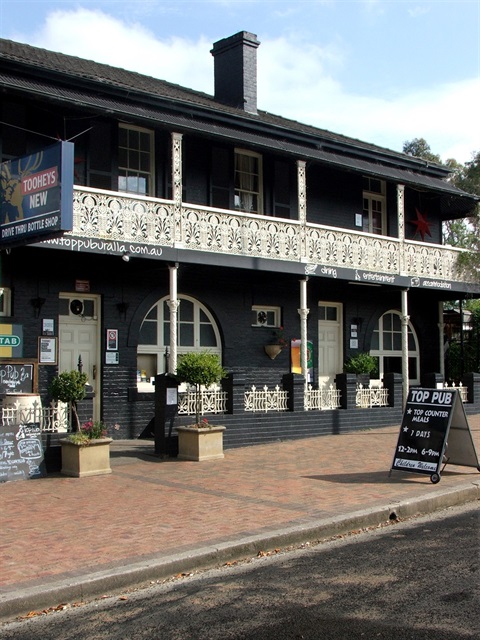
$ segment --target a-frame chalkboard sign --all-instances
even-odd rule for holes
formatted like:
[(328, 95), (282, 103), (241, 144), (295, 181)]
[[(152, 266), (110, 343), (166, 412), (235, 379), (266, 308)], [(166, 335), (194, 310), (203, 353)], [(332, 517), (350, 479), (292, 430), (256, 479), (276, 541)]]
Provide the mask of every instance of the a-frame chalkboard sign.
[(480, 466), (461, 397), (459, 389), (443, 389), (411, 388), (408, 396), (390, 474), (394, 470), (428, 474), (433, 484), (440, 481), (440, 468), (448, 464), (473, 467), (480, 471)]

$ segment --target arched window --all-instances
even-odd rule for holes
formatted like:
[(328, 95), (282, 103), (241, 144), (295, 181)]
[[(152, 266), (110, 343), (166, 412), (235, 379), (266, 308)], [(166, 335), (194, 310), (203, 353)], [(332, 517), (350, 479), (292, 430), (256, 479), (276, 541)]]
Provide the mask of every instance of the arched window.
[[(402, 373), (402, 339), (401, 316), (399, 312), (391, 310), (385, 313), (379, 320), (377, 328), (373, 331), (370, 353), (373, 356), (378, 357), (380, 378), (383, 378), (385, 373)], [(409, 379), (410, 384), (420, 384), (420, 364), (418, 342), (417, 337), (413, 328), (409, 321), (408, 326), (408, 357)]]
[[(158, 301), (147, 313), (141, 325), (137, 355), (137, 381), (142, 383), (147, 382), (149, 386), (149, 390), (153, 390), (150, 379), (158, 373), (163, 373), (167, 371), (166, 351), (170, 345), (170, 310), (167, 303), (168, 296)], [(187, 296), (178, 296), (179, 304), (177, 314), (177, 356), (192, 351), (200, 351), (207, 350), (218, 355), (221, 359), (221, 342), (219, 330), (210, 312), (200, 303), (196, 300)]]

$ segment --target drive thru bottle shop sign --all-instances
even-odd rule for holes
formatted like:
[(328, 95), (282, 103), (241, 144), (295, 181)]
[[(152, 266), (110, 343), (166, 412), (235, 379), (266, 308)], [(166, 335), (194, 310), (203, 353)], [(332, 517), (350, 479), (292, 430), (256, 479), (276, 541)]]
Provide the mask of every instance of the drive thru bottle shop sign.
[(54, 237), (60, 232), (72, 229), (73, 219), (73, 142), (59, 142), (34, 154), (5, 162), (0, 164), (0, 245), (21, 245), (40, 236)]

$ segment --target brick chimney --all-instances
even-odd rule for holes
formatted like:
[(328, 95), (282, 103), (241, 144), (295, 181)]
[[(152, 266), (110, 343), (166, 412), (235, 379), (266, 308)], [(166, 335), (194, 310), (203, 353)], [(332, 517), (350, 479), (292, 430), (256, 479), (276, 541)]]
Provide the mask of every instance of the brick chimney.
[(257, 49), (260, 43), (255, 34), (243, 31), (214, 43), (211, 52), (214, 57), (214, 96), (216, 100), (230, 106), (238, 108), (253, 114), (257, 113)]

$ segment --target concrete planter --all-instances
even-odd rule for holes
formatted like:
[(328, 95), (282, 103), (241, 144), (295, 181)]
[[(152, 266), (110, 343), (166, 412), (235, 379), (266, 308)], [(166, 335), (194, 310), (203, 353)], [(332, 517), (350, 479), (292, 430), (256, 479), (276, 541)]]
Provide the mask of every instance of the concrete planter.
[(191, 426), (178, 426), (176, 429), (178, 433), (178, 454), (177, 459), (182, 460), (201, 461), (219, 459), (224, 458), (223, 449), (223, 438), (224, 426), (213, 426), (205, 428), (202, 427), (198, 428)]
[(81, 446), (72, 442), (65, 438), (60, 439), (62, 460), (62, 464), (61, 471), (62, 475), (74, 477), (86, 477), (111, 473), (110, 460), (110, 448), (111, 438), (92, 439), (87, 446)]

